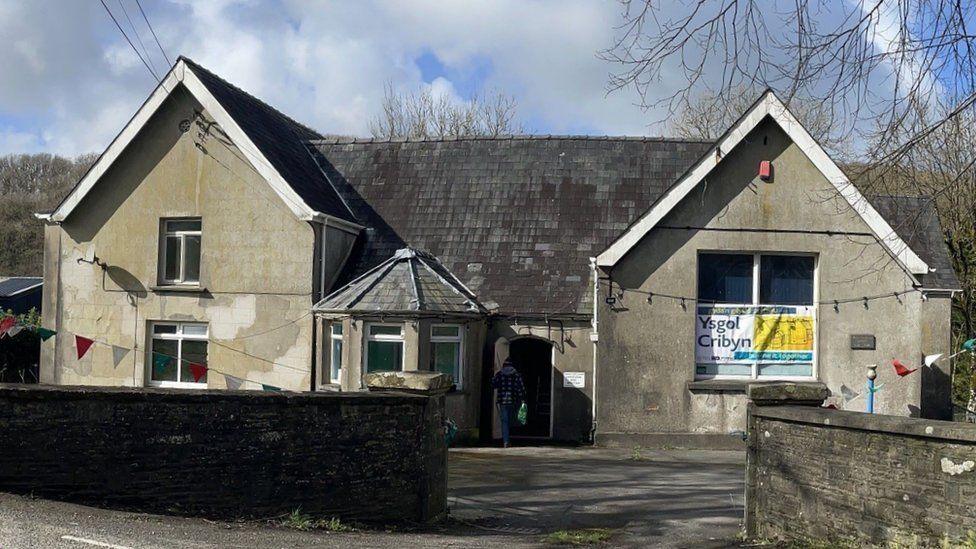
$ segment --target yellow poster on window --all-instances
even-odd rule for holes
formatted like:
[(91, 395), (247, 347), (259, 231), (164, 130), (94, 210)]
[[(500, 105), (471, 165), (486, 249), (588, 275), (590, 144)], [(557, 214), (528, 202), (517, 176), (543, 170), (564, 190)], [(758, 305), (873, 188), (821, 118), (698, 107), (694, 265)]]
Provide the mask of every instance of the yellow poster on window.
[(813, 317), (808, 315), (773, 314), (755, 316), (754, 332), (755, 336), (754, 347), (757, 351), (812, 351), (814, 346)]

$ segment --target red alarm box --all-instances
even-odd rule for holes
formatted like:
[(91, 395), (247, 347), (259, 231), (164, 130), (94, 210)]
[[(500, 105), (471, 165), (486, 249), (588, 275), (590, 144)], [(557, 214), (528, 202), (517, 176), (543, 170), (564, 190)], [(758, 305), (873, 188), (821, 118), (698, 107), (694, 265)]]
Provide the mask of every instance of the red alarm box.
[(764, 181), (770, 181), (772, 178), (772, 166), (770, 161), (761, 161), (759, 168), (759, 178)]

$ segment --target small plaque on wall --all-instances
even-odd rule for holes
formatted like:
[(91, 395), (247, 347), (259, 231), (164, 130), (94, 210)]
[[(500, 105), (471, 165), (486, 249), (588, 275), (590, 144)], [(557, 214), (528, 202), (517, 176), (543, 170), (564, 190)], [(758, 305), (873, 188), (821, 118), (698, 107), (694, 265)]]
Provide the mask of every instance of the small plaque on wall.
[(564, 383), (563, 387), (570, 388), (579, 388), (581, 389), (585, 387), (585, 372), (564, 372), (563, 375), (564, 379)]
[(876, 339), (874, 335), (870, 334), (852, 334), (850, 337), (850, 346), (852, 350), (876, 350)]

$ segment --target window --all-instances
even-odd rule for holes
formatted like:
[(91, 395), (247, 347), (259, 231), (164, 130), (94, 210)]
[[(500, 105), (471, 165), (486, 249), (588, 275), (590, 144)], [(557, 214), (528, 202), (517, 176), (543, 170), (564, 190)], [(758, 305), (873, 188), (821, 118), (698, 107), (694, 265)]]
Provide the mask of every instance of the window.
[(812, 378), (814, 374), (815, 317), (814, 296), (815, 257), (811, 255), (701, 253), (698, 259), (698, 299), (696, 322), (696, 378)]
[(156, 322), (151, 325), (152, 335), (149, 358), (149, 384), (153, 386), (205, 388), (207, 384), (206, 372), (198, 381), (194, 380), (191, 364), (207, 365), (207, 353), (208, 325), (203, 323), (170, 322)]
[(386, 371), (402, 371), (403, 363), (403, 348), (404, 342), (402, 325), (396, 324), (368, 324), (366, 338), (366, 365), (365, 369), (366, 373)]
[(201, 247), (201, 219), (179, 219), (163, 220), (163, 239), (161, 248), (162, 266), (162, 281), (167, 284), (183, 284), (188, 285), (199, 284)]
[(343, 326), (340, 321), (331, 324), (331, 331), (330, 338), (331, 342), (330, 361), (330, 383), (340, 383), (341, 379), (343, 336)]
[(462, 380), (461, 373), (463, 345), (462, 347), (463, 333), (461, 326), (457, 325), (431, 325), (431, 370), (451, 376), (455, 386), (460, 389)]

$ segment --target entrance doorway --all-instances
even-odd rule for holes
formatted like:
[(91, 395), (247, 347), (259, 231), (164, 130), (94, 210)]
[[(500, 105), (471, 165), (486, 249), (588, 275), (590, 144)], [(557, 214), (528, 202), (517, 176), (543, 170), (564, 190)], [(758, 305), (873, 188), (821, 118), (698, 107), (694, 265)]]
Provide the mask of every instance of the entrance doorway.
[(551, 438), (552, 402), (552, 369), (553, 348), (551, 343), (543, 340), (531, 338), (521, 338), (511, 341), (509, 355), (522, 377), (525, 386), (527, 410), (527, 422), (524, 426), (515, 422), (511, 429), (511, 436), (516, 437)]

